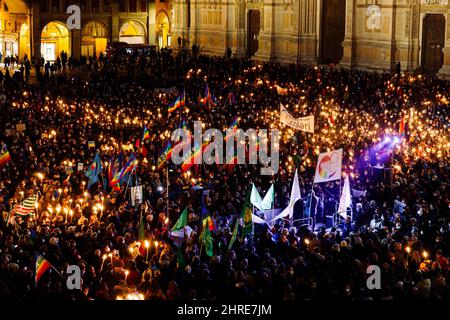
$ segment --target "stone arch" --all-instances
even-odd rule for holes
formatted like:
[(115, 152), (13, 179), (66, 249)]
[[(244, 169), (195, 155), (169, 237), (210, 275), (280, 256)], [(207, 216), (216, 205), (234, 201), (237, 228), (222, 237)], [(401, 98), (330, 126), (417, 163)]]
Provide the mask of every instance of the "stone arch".
[(145, 44), (146, 36), (146, 30), (144, 25), (140, 21), (134, 20), (129, 20), (124, 22), (121, 27), (119, 31), (119, 42), (126, 42), (130, 44)]
[(46, 61), (55, 61), (62, 51), (65, 51), (70, 57), (71, 47), (71, 37), (69, 29), (65, 23), (58, 21), (50, 21), (42, 28), (41, 35), (41, 56), (43, 56)]
[(105, 53), (110, 34), (109, 30), (106, 24), (98, 20), (91, 20), (84, 24), (81, 31), (81, 54), (85, 56), (94, 56), (99, 57), (100, 53)]
[(165, 10), (161, 10), (157, 13), (156, 18), (155, 30), (156, 32), (156, 37), (158, 41), (159, 48), (169, 46), (171, 45), (171, 22), (169, 16)]

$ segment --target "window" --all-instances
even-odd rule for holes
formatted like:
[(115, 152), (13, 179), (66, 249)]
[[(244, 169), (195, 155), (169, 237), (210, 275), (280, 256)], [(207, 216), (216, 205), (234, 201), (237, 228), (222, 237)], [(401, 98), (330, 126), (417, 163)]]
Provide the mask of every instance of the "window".
[(141, 12), (147, 12), (147, 0), (141, 0), (141, 4), (140, 9), (141, 7)]
[(86, 12), (88, 9), (87, 4), (87, 0), (80, 0), (80, 8), (82, 12)]
[(129, 0), (129, 12), (137, 12), (137, 0)]
[(40, 3), (40, 11), (43, 12), (47, 12), (47, 0), (41, 0)]
[(126, 12), (125, 0), (119, 0), (119, 12)]
[(91, 0), (92, 12), (99, 12), (100, 10), (100, 0)]
[(60, 6), (59, 0), (52, 0), (52, 7), (51, 5), (52, 9), (52, 12), (58, 12), (60, 11), (59, 4)]
[(111, 10), (110, 4), (110, 0), (104, 0), (103, 5), (103, 11), (108, 12), (112, 11)]

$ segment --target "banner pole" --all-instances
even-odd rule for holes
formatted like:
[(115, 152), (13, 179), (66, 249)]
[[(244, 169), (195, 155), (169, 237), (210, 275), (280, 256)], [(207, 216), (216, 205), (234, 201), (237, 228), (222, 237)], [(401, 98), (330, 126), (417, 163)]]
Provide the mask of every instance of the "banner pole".
[(170, 222), (169, 215), (169, 207), (170, 203), (169, 198), (169, 166), (167, 163), (166, 170), (166, 183), (167, 199), (167, 217), (169, 220)]

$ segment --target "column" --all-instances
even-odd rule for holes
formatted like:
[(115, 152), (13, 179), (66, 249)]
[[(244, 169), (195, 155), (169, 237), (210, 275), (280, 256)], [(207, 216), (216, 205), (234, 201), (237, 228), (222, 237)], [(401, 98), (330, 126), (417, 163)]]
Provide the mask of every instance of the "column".
[(355, 52), (355, 23), (354, 19), (356, 6), (356, 0), (346, 0), (346, 6), (345, 29), (346, 27), (345, 37), (342, 45), (344, 49), (343, 57), (340, 63), (341, 66), (345, 67), (350, 68), (354, 66)]
[(40, 16), (39, 4), (33, 2), (31, 10), (32, 18), (32, 23), (30, 26), (30, 30), (32, 41), (31, 39), (32, 47), (32, 55), (34, 59), (33, 63), (36, 63), (40, 61), (41, 55), (41, 36), (42, 28), (40, 24), (39, 14)]
[(300, 63), (311, 64), (317, 63), (317, 47), (318, 43), (317, 28), (317, 8), (318, 4), (316, 0), (305, 0), (301, 1), (299, 9), (300, 13), (299, 30), (298, 29), (299, 34), (298, 41), (299, 41), (298, 50), (298, 55)]
[(147, 3), (149, 3), (149, 8), (147, 8), (149, 12), (149, 21), (148, 26), (146, 26), (147, 31), (148, 41), (150, 45), (156, 45), (157, 43), (155, 30), (156, 30), (155, 26), (156, 22), (156, 9), (155, 0), (151, 0)]
[(120, 37), (120, 27), (119, 23), (118, 6), (118, 2), (111, 2), (111, 29), (110, 31), (112, 42), (118, 42)]
[(444, 57), (443, 65), (437, 75), (440, 77), (447, 79), (450, 79), (450, 46), (449, 23), (448, 19), (450, 18), (449, 11), (447, 11), (446, 17), (445, 38), (444, 48), (442, 50)]

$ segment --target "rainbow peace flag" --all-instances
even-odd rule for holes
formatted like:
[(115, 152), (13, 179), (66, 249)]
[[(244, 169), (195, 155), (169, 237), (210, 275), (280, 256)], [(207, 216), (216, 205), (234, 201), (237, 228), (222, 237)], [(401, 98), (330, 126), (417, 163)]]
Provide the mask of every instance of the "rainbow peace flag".
[(47, 270), (51, 268), (51, 264), (41, 255), (39, 255), (36, 260), (35, 269), (35, 283), (37, 284), (40, 279), (44, 274)]
[(170, 139), (170, 137), (169, 137), (164, 144), (159, 154), (157, 165), (158, 171), (164, 163), (168, 160), (170, 160), (172, 152), (172, 147)]
[(238, 119), (238, 117), (235, 117), (233, 121), (231, 123), (229, 128), (231, 131), (229, 134), (228, 132), (224, 139), (226, 141), (227, 141), (233, 136), (237, 129)]
[(148, 129), (146, 125), (144, 128), (142, 141), (144, 141), (145, 143), (145, 141), (150, 139), (150, 134)]
[(168, 110), (169, 114), (175, 111), (179, 108), (185, 105), (185, 94), (183, 91), (183, 94), (177, 97), (178, 98), (169, 105)]
[(122, 181), (125, 175), (131, 172), (136, 169), (138, 162), (134, 153), (132, 153), (129, 158), (127, 162), (120, 172), (119, 177), (119, 182), (123, 182)]
[(6, 144), (3, 144), (0, 154), (0, 167), (5, 165), (6, 164), (11, 161), (11, 157), (7, 149)]
[(200, 147), (196, 148), (195, 152), (188, 157), (183, 163), (181, 168), (183, 173), (188, 171), (196, 162), (202, 162), (200, 161), (196, 161), (197, 158), (198, 160), (201, 156), (202, 158), (202, 154), (205, 149), (209, 144), (209, 142), (203, 142), (203, 143)]

